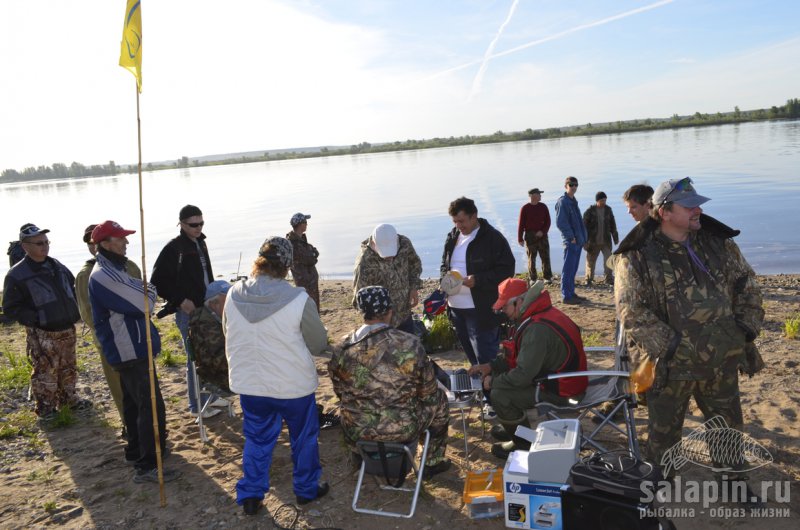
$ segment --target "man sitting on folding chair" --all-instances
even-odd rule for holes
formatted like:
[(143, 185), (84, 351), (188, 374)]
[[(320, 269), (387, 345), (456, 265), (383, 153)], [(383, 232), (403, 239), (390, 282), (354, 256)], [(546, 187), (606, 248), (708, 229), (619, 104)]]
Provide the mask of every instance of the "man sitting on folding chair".
[(341, 423), (345, 441), (352, 453), (351, 463), (361, 463), (356, 445), (359, 440), (408, 443), (418, 439), (424, 440), (426, 430), (430, 430), (430, 448), (423, 474), (427, 478), (447, 470), (452, 464), (445, 456), (449, 417), (447, 398), (443, 390), (438, 387), (432, 362), (428, 358), (418, 337), (390, 326), (393, 310), (388, 290), (381, 286), (368, 286), (358, 290), (355, 301), (366, 322), (335, 349), (328, 367), (334, 391), (341, 402)]
[[(491, 429), (491, 435), (502, 443), (492, 444), (492, 454), (505, 460), (511, 451), (530, 448), (530, 443), (514, 435), (518, 425), (530, 427), (526, 412), (536, 405), (536, 391), (533, 380), (551, 374), (586, 370), (586, 359), (579, 328), (568, 316), (552, 306), (550, 296), (541, 279), (530, 288), (522, 279), (508, 278), (498, 285), (498, 298), (492, 309), (502, 311), (516, 325), (512, 339), (503, 342), (504, 353), (490, 363), (473, 366), (469, 373), (482, 375), (484, 389), (491, 392), (491, 400), (500, 423)], [(539, 400), (561, 405), (567, 404), (571, 400), (577, 403), (583, 396), (588, 384), (587, 377), (569, 377), (544, 383), (539, 393)]]

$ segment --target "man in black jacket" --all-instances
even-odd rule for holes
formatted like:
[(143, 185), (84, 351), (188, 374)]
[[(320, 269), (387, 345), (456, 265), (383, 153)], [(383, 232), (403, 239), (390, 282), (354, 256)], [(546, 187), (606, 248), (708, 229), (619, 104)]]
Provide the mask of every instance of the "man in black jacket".
[(489, 363), (496, 357), (499, 344), (499, 317), (492, 311), (492, 305), (497, 299), (499, 282), (515, 274), (515, 259), (506, 238), (483, 218), (479, 218), (477, 208), (473, 200), (462, 197), (451, 202), (448, 211), (456, 227), (447, 235), (440, 271), (443, 276), (461, 278), (461, 286), (456, 290), (450, 290), (448, 300), (449, 314), (466, 355), (472, 365)]
[(91, 405), (88, 401), (78, 399), (75, 390), (77, 376), (76, 359), (76, 334), (74, 325), (80, 318), (74, 290), (74, 276), (63, 264), (48, 255), (50, 242), (46, 234), (50, 231), (29, 223), (21, 227), (19, 237), (26, 256), (6, 274), (3, 291), (3, 313), (26, 328), (27, 354), (32, 366), (31, 389), (35, 404), (35, 412), (40, 417), (48, 417), (64, 405), (82, 409)]
[[(158, 295), (166, 300), (168, 308), (175, 311), (175, 320), (185, 344), (188, 336), (189, 315), (198, 307), (203, 306), (207, 286), (214, 278), (204, 235), (202, 231), (204, 225), (203, 214), (197, 206), (187, 204), (179, 212), (180, 235), (173, 239), (163, 248), (154, 265), (151, 281), (157, 288)], [(194, 378), (187, 355), (187, 377), (190, 411), (196, 414), (200, 409), (194, 387)]]

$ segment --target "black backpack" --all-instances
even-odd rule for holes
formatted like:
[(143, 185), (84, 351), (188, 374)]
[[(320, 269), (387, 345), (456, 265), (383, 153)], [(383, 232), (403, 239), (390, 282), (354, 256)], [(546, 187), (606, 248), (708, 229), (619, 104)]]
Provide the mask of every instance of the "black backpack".
[(18, 262), (22, 260), (25, 256), (25, 252), (23, 249), (20, 241), (11, 241), (8, 246), (7, 254), (9, 257), (9, 266), (12, 267)]

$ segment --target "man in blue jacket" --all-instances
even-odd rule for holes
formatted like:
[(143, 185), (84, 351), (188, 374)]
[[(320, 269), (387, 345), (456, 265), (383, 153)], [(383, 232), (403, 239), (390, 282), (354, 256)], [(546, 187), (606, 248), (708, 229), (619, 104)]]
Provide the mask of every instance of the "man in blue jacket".
[[(124, 419), (128, 437), (128, 444), (125, 450), (125, 460), (136, 468), (134, 482), (158, 482), (156, 453), (151, 401), (145, 314), (142, 307), (145, 297), (142, 281), (132, 277), (126, 271), (126, 249), (128, 242), (126, 236), (136, 232), (131, 230), (126, 230), (114, 221), (105, 221), (92, 231), (91, 240), (98, 245), (95, 265), (89, 280), (89, 292), (96, 333), (107, 361), (119, 374), (123, 392)], [(162, 455), (166, 455), (165, 408), (157, 377), (155, 383), (157, 417)], [(160, 337), (154, 324), (150, 321), (150, 329), (153, 357), (160, 352)], [(150, 312), (157, 298), (155, 288), (148, 283), (147, 296)], [(180, 477), (178, 471), (163, 469), (164, 482)]]
[(565, 181), (565, 193), (557, 201), (555, 207), (557, 226), (561, 233), (564, 250), (561, 284), (561, 289), (563, 302), (567, 304), (578, 304), (585, 299), (575, 294), (575, 277), (578, 269), (582, 247), (587, 241), (587, 233), (577, 201), (574, 197), (578, 187), (578, 179), (573, 176), (568, 176)]

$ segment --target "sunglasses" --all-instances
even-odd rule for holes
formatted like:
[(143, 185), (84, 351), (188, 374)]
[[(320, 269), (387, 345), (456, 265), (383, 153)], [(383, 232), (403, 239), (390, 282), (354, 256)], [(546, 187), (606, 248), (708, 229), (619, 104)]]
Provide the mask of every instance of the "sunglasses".
[(567, 185), (570, 187), (578, 187), (578, 184), (576, 183), (571, 183)]
[(678, 192), (691, 192), (695, 191), (692, 185), (693, 183), (690, 177), (686, 177), (678, 181), (660, 203), (662, 205), (670, 201), (670, 196), (677, 191)]
[(183, 223), (190, 227), (195, 228), (202, 227), (204, 226), (204, 222), (203, 221), (196, 223)]
[(46, 241), (28, 242), (23, 242), (26, 244), (33, 245), (41, 247), (46, 246), (48, 246), (52, 243), (48, 240), (44, 240)]

